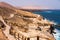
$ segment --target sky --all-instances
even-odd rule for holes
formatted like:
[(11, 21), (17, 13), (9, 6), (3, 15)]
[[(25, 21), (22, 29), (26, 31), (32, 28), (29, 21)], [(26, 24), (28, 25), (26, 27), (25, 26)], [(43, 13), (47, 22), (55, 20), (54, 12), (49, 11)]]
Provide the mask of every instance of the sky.
[(36, 6), (41, 7), (52, 9), (60, 9), (60, 0), (0, 0), (0, 2), (6, 2), (12, 5), (17, 6), (23, 7), (26, 6), (31, 6), (38, 7)]

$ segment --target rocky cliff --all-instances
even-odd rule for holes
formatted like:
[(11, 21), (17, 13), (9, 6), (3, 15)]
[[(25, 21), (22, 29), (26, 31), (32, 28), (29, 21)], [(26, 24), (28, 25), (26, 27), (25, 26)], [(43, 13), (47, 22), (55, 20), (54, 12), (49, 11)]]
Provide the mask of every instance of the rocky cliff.
[[(38, 14), (34, 14), (35, 13), (27, 12), (27, 11), (23, 11), (15, 8), (7, 8), (7, 7), (2, 7), (2, 6), (0, 6), (0, 28), (3, 30), (3, 32), (8, 37), (9, 40), (16, 40), (17, 39), (17, 40), (20, 40), (21, 39), (21, 40), (26, 40), (27, 39), (27, 40), (30, 40), (30, 38), (33, 38), (33, 40), (36, 40), (36, 39), (34, 39), (34, 37), (37, 37), (37, 40), (55, 40), (55, 38), (53, 37), (53, 35), (50, 33), (51, 31), (50, 29), (52, 24), (53, 25), (53, 23), (45, 19), (43, 19), (43, 17), (41, 15), (38, 15)], [(2, 24), (4, 24), (2, 25)], [(11, 7), (11, 6), (10, 6)], [(3, 29), (2, 28), (3, 28)]]

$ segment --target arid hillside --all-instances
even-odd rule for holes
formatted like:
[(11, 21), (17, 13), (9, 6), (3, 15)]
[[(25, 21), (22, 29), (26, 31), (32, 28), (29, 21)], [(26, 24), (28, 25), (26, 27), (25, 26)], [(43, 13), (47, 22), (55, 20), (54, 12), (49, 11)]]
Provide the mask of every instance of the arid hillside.
[[(53, 32), (50, 32), (54, 30), (50, 30), (51, 26), (55, 23), (51, 22), (46, 19), (43, 18), (41, 15), (35, 14), (34, 13), (28, 12), (27, 11), (22, 11), (22, 10), (16, 8), (10, 5), (9, 5), (5, 3), (4, 2), (0, 3), (0, 28), (2, 31), (4, 35), (3, 36), (0, 34), (0, 36), (4, 37), (3, 36), (6, 36), (7, 38), (6, 40), (8, 39), (8, 40), (30, 40), (31, 38), (32, 40), (55, 40), (55, 39), (52, 34)], [(6, 4), (7, 6), (5, 6)], [(7, 6), (9, 6), (7, 7)], [(4, 38), (3, 38), (4, 39)]]

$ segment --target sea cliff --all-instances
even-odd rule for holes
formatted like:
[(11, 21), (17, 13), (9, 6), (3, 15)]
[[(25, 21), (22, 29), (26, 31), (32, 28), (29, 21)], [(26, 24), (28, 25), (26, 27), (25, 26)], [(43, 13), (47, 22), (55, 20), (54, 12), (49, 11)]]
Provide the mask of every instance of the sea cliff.
[[(4, 7), (0, 6), (0, 28), (5, 35), (3, 35), (6, 36), (8, 40), (55, 40), (54, 36), (53, 36), (51, 31), (54, 31), (50, 29), (53, 24), (54, 26), (54, 23), (47, 20), (48, 19), (43, 18), (43, 16), (29, 12), (20, 10), (21, 9), (13, 8), (10, 6), (11, 8), (4, 6), (6, 7), (2, 6)], [(2, 26), (2, 24), (3, 24), (3, 25)], [(2, 36), (2, 37), (3, 37), (3, 36)]]

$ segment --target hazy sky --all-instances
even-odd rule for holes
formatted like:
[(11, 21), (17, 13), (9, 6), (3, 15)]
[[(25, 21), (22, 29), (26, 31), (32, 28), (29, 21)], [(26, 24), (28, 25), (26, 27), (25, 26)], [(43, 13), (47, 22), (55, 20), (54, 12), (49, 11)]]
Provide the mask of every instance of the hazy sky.
[(54, 9), (60, 9), (60, 0), (0, 0), (0, 2), (4, 1), (5, 2), (12, 4), (10, 5), (19, 6), (37, 6), (46, 7)]

